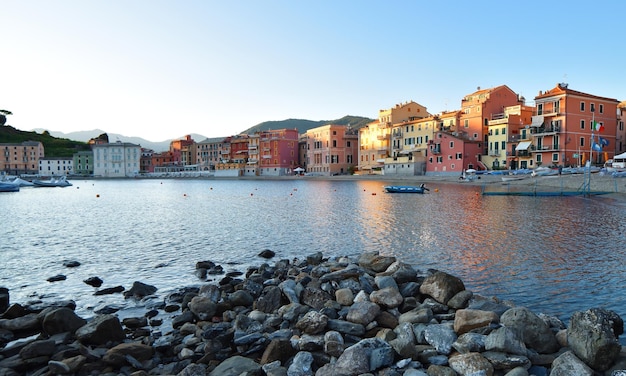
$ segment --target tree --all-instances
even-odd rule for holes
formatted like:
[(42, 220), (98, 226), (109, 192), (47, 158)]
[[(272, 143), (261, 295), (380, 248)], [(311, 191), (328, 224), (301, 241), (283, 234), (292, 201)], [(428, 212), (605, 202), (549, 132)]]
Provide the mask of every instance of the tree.
[(12, 115), (12, 112), (11, 112), (7, 110), (0, 110), (0, 126), (4, 126), (6, 122), (6, 115)]

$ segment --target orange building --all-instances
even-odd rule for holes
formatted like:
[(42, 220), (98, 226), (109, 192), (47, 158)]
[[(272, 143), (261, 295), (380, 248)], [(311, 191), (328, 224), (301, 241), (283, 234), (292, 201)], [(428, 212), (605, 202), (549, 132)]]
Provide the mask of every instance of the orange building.
[(4, 143), (0, 144), (0, 171), (4, 173), (12, 175), (29, 174), (37, 174), (39, 170), (39, 160), (44, 157), (44, 147), (42, 143), (37, 141), (27, 141), (20, 143)]
[(356, 165), (358, 152), (358, 135), (347, 126), (343, 125), (334, 125), (330, 124), (308, 130), (306, 134), (306, 172), (328, 176), (340, 174), (346, 174), (354, 169)]

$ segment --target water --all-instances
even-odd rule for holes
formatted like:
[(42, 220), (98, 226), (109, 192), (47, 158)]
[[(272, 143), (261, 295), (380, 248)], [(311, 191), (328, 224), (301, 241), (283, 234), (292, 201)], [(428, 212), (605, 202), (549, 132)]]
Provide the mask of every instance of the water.
[[(485, 296), (494, 296), (567, 321), (573, 312), (598, 307), (612, 309), (622, 316), (626, 315), (626, 295), (622, 288), (626, 273), (623, 263), (626, 247), (625, 202), (608, 197), (483, 197), (476, 186), (430, 183), (431, 194), (387, 194), (382, 192), (383, 181), (307, 180), (74, 180), (71, 188), (24, 188), (18, 193), (0, 193), (1, 256), (0, 285), (10, 288), (11, 302), (72, 299), (77, 302), (77, 313), (85, 318), (93, 315), (93, 310), (106, 304), (120, 304), (130, 313), (138, 303), (125, 300), (119, 295), (93, 296), (94, 289), (81, 281), (96, 275), (105, 280), (102, 288), (121, 285), (128, 289), (135, 280), (156, 286), (161, 297), (177, 288), (203, 283), (194, 274), (196, 261), (210, 260), (223, 265), (225, 269), (245, 271), (248, 266), (265, 262), (256, 255), (263, 249), (275, 250), (278, 259), (302, 258), (319, 250), (327, 257), (347, 255), (355, 257), (365, 251), (377, 251), (385, 255), (392, 255), (421, 269), (436, 268), (460, 277), (468, 289)], [(49, 284), (45, 279), (58, 274), (67, 275), (66, 280)], [(77, 260), (83, 265), (70, 269), (61, 265), (68, 260)]]

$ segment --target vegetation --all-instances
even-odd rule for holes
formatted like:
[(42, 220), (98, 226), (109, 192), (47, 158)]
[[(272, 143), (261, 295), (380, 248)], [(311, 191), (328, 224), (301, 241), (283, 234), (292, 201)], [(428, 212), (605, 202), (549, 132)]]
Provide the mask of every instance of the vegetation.
[(254, 134), (255, 132), (280, 129), (297, 129), (299, 134), (306, 133), (307, 130), (321, 126), (330, 124), (343, 125), (350, 125), (353, 131), (356, 132), (362, 127), (373, 121), (373, 119), (356, 116), (344, 116), (343, 118), (334, 120), (326, 120), (316, 121), (300, 119), (290, 119), (279, 121), (266, 121), (241, 132), (243, 134)]
[(63, 138), (57, 138), (50, 135), (48, 131), (44, 131), (40, 134), (35, 132), (28, 132), (19, 130), (7, 125), (5, 126), (0, 126), (0, 143), (13, 143), (11, 144), (21, 143), (27, 141), (38, 141), (43, 144), (46, 157), (71, 157), (76, 152), (84, 150), (90, 150), (89, 146), (86, 142), (75, 141)]

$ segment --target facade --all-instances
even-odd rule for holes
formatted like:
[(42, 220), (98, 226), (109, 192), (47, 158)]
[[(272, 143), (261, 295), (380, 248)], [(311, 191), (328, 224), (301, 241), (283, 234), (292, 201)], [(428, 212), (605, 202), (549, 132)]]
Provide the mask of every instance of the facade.
[(92, 149), (94, 156), (94, 176), (109, 178), (122, 177), (133, 177), (137, 175), (140, 169), (141, 147), (140, 145), (129, 143), (119, 142), (104, 144), (96, 144), (92, 145)]
[(502, 113), (491, 114), (488, 123), (487, 145), (488, 153), (482, 157), (482, 162), (492, 170), (505, 169), (516, 169), (520, 164), (520, 158), (524, 158), (528, 156), (528, 144), (526, 143), (529, 133), (525, 126), (529, 124), (531, 119), (534, 108), (529, 106), (519, 104), (517, 105), (505, 107)]
[(626, 101), (622, 101), (618, 106), (618, 122), (616, 138), (616, 149), (615, 154), (617, 155), (626, 152), (626, 130), (625, 126), (626, 116)]
[(154, 167), (152, 163), (152, 157), (155, 153), (154, 150), (146, 148), (141, 148), (140, 167), (140, 173), (150, 173), (154, 172)]
[(438, 131), (429, 146), (429, 156), (427, 162), (427, 170), (426, 175), (457, 175), (461, 176), (462, 172), (468, 169), (476, 169), (480, 158), (482, 147), (482, 142), (478, 140), (469, 140), (464, 137), (456, 136), (450, 132)]
[(39, 160), (44, 157), (44, 147), (42, 143), (37, 141), (27, 141), (20, 143), (0, 143), (0, 172), (10, 175), (33, 174), (38, 174), (39, 170)]
[(59, 176), (66, 176), (74, 173), (73, 170), (73, 157), (45, 157), (39, 159), (39, 166), (38, 175), (46, 177)]
[(185, 137), (180, 139), (171, 141), (169, 150), (171, 153), (175, 162), (182, 165), (188, 164), (190, 158), (189, 153), (189, 146), (193, 144), (194, 142), (190, 135), (186, 135)]
[(618, 148), (617, 138), (618, 122), (617, 107), (619, 103), (616, 99), (607, 98), (584, 93), (570, 89), (566, 83), (560, 83), (550, 90), (538, 94), (535, 98), (536, 111), (532, 119), (530, 126), (532, 140), (530, 147), (536, 166), (583, 166), (587, 160), (591, 160), (592, 164), (601, 165), (607, 160), (612, 158)]
[(438, 116), (428, 116), (417, 120), (413, 120), (396, 124), (393, 126), (391, 135), (392, 145), (392, 156), (384, 159), (384, 174), (389, 175), (406, 176), (423, 175), (426, 171), (426, 157), (429, 142), (433, 139), (439, 120)]
[(342, 175), (352, 171), (356, 165), (358, 150), (358, 135), (352, 132), (348, 126), (342, 125), (334, 125), (330, 124), (308, 130), (306, 133), (306, 168), (307, 173), (319, 174), (325, 176)]
[(77, 175), (86, 176), (93, 176), (93, 151), (79, 151), (73, 155), (73, 174)]
[(216, 164), (220, 162), (220, 151), (224, 142), (224, 137), (218, 138), (208, 138), (198, 143), (194, 144), (196, 159), (196, 163), (201, 171), (210, 171), (215, 170)]
[[(409, 101), (395, 106), (389, 109), (379, 111), (378, 120), (371, 123), (366, 126), (359, 129), (359, 143), (358, 170), (367, 173), (371, 173), (380, 174), (384, 173), (384, 165), (386, 158), (393, 156), (392, 130), (395, 124), (410, 122), (430, 116), (425, 107), (415, 102)], [(398, 140), (403, 136), (396, 134), (394, 140)]]
[(258, 168), (259, 175), (272, 176), (280, 176), (291, 175), (294, 168), (298, 167), (298, 145), (299, 135), (297, 129), (281, 129), (277, 130), (270, 130), (258, 132), (259, 138), (259, 152), (260, 156)]

